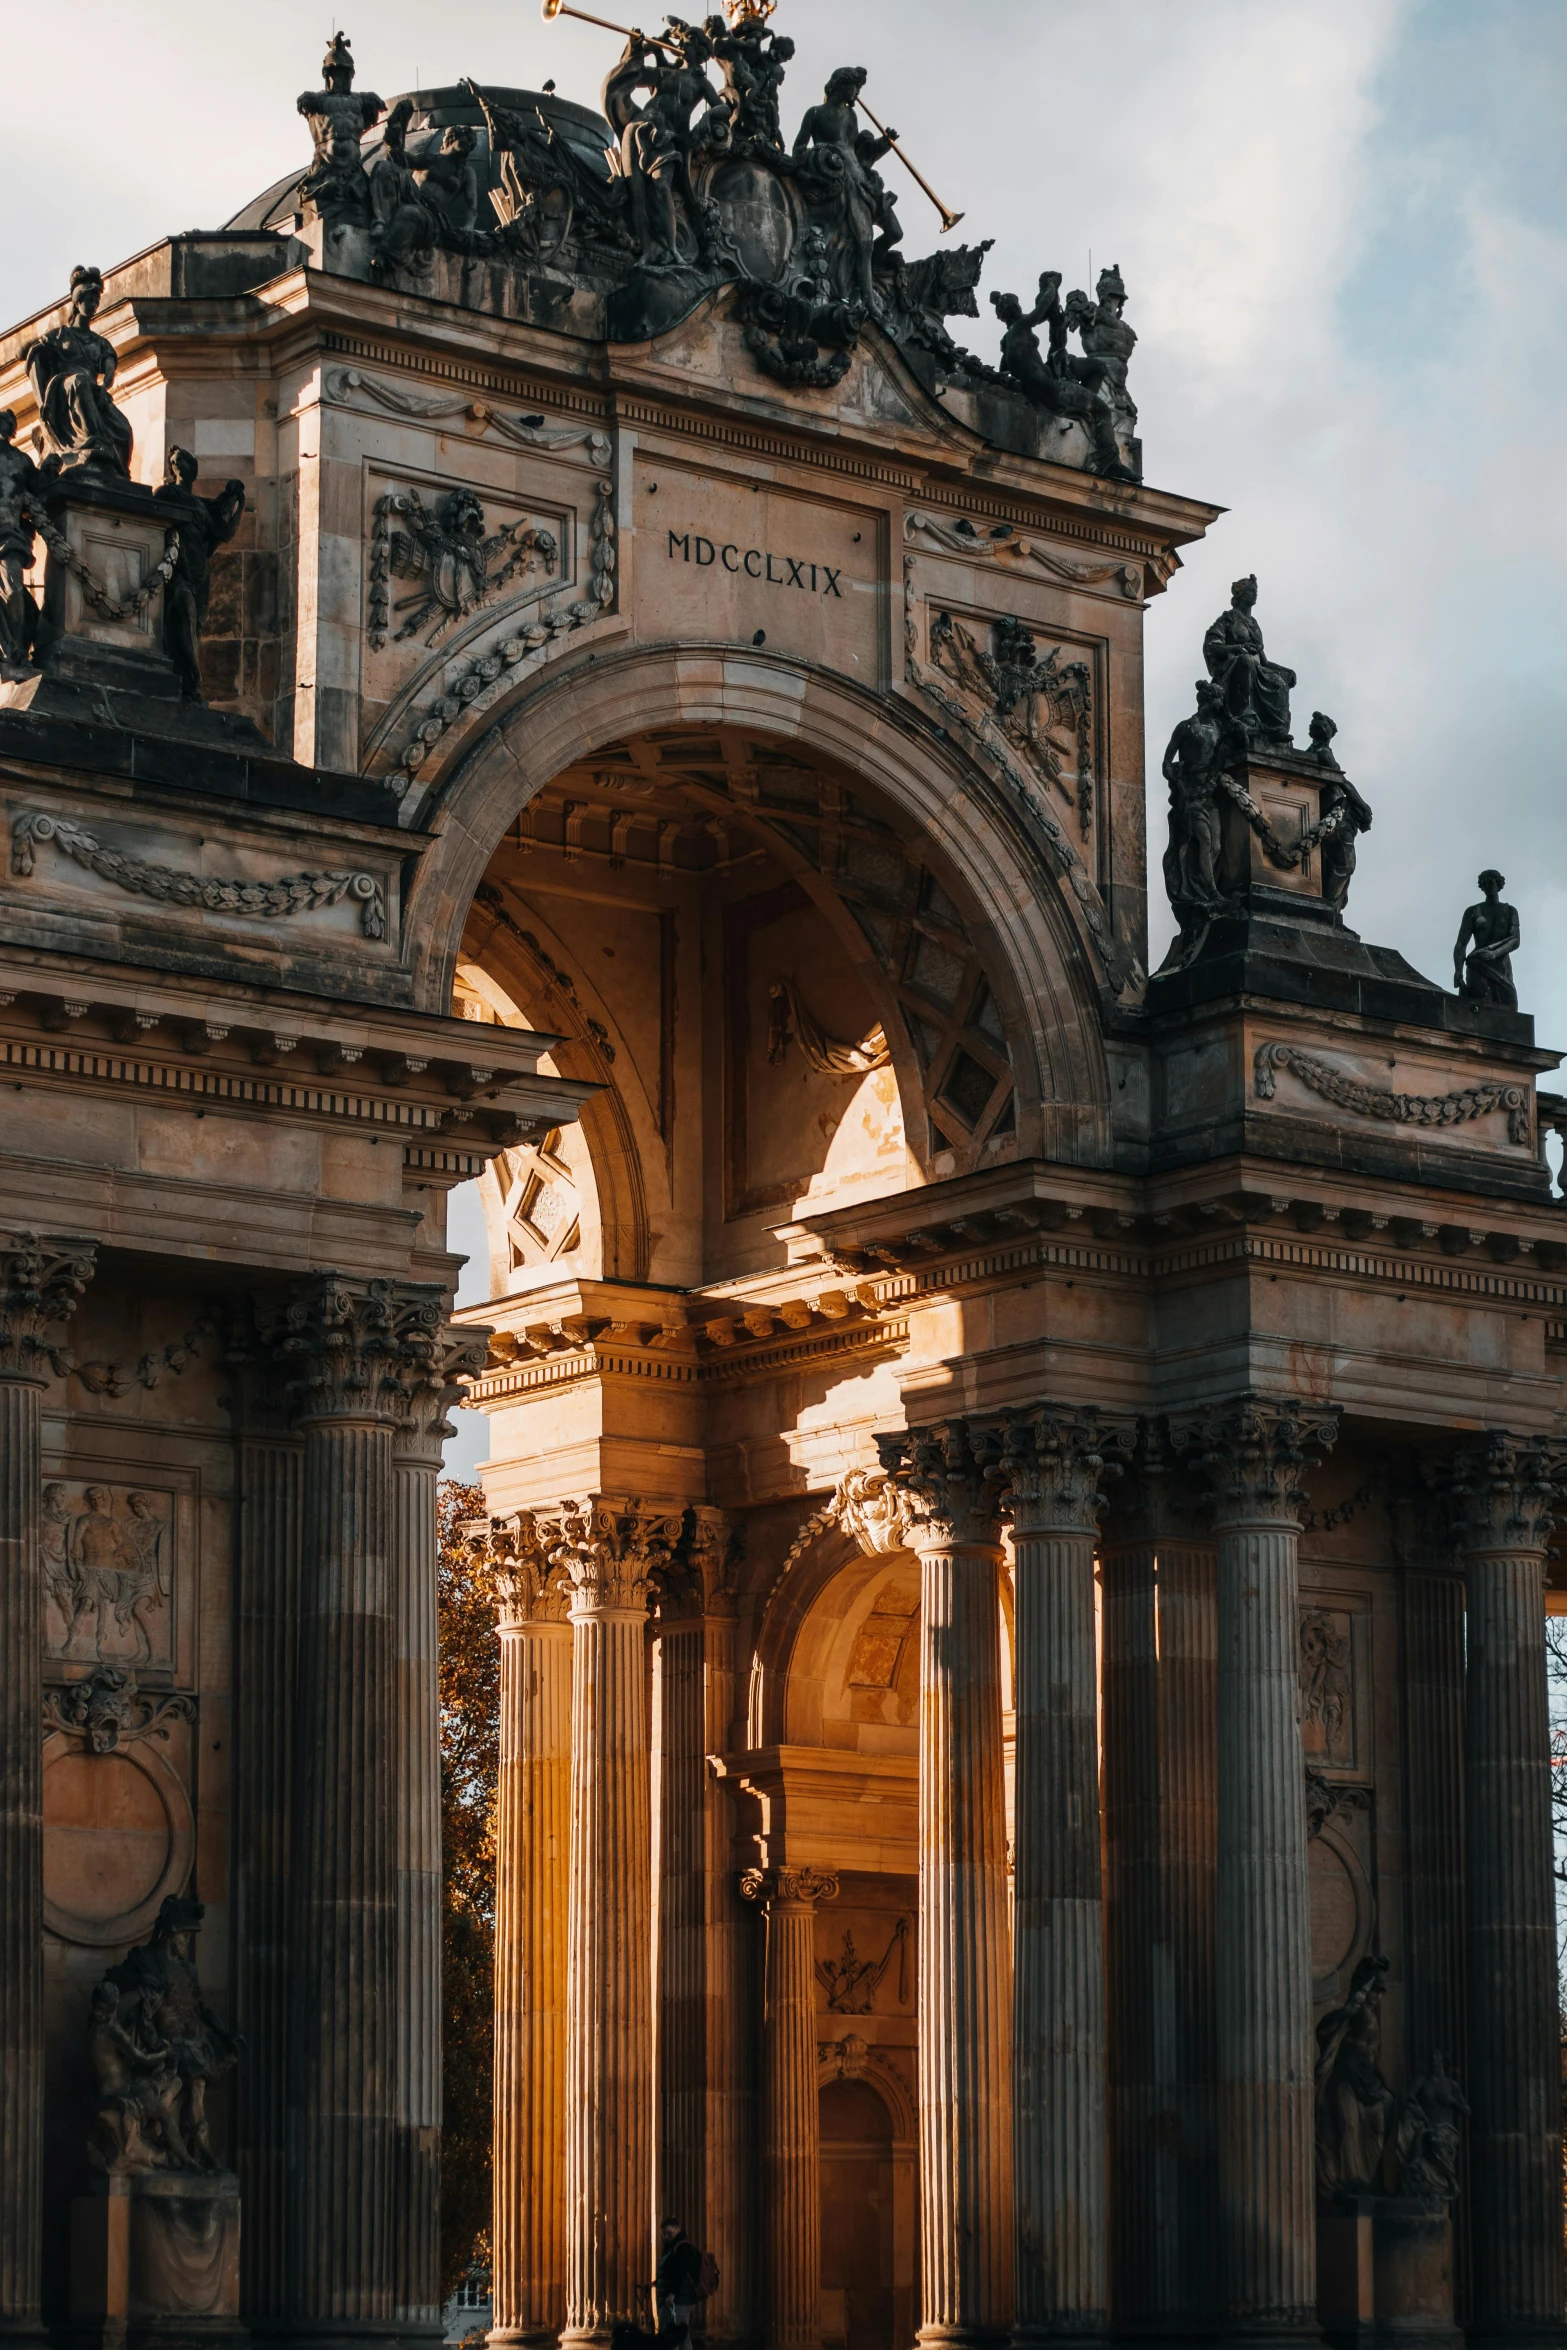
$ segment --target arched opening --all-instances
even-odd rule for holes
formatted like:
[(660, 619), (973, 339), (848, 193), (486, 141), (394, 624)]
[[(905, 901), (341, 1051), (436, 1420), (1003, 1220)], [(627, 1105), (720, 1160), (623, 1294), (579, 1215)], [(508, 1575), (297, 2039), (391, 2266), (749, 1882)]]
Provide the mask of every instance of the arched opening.
[(821, 2309), (823, 2350), (909, 2350), (917, 2328), (916, 2257), (917, 2242), (916, 2163), (913, 2143), (902, 2140), (888, 2096), (872, 2076), (829, 2078), (819, 2091), (821, 2167)]
[(627, 735), (571, 763), (531, 796), (497, 844), (470, 908), (454, 979), (455, 1002), (469, 1016), (544, 1029), (562, 1037), (552, 1065), (602, 1085), (576, 1136), (530, 1136), (499, 1162), (485, 1188), (494, 1296), (550, 1286), (567, 1277), (701, 1287), (781, 1262), (776, 1227), (796, 1217), (1016, 1157), (1021, 1089), (1008, 1032), (1009, 974), (985, 943), (985, 921), (927, 844), (841, 763), (746, 727), (720, 725)]

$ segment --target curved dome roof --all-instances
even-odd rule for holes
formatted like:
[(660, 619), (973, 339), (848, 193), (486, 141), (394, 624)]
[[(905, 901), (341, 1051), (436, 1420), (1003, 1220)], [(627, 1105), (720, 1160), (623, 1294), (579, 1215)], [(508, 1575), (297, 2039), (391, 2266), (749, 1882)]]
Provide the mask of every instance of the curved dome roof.
[[(443, 132), (454, 124), (470, 125), (478, 133), (473, 159), (481, 172), (484, 191), (499, 185), (499, 174), (490, 157), (489, 140), (482, 109), (468, 88), (456, 85), (399, 94), (386, 104), (388, 112), (406, 96), (415, 108), (407, 136), (407, 153), (415, 163), (424, 152), (438, 150)], [(498, 105), (523, 113), (536, 109), (550, 127), (588, 163), (608, 177), (605, 153), (614, 138), (609, 126), (597, 112), (554, 94), (485, 84), (485, 95)], [(296, 168), (252, 200), (222, 225), (228, 231), (290, 230), (298, 207), (298, 188), (311, 164), (307, 150)], [(383, 139), (379, 125), (365, 133), (360, 147), (366, 165), (381, 151)], [(299, 135), (308, 150), (308, 135), (302, 122)]]

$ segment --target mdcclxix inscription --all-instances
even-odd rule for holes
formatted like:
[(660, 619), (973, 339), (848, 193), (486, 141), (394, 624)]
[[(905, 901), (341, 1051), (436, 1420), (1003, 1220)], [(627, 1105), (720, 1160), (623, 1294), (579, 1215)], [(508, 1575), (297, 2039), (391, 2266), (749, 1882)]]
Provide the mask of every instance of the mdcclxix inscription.
[[(715, 548), (714, 542), (696, 533), (680, 534), (671, 529), (668, 533), (667, 555), (669, 559), (695, 563), (698, 568), (711, 567), (716, 561), (732, 573), (739, 573), (774, 586), (794, 588), (806, 593), (841, 598), (842, 569), (752, 547), (743, 549), (734, 541)], [(787, 567), (782, 573), (774, 568), (779, 562)]]

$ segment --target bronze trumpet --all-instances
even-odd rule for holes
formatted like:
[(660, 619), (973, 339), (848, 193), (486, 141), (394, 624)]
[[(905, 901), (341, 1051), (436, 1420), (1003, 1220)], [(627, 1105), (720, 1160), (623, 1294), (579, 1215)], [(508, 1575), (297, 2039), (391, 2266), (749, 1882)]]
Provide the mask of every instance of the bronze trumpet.
[[(615, 32), (623, 38), (631, 39), (633, 29), (570, 5), (567, 0), (542, 0), (542, 14), (545, 21), (552, 21), (563, 15)], [(667, 43), (650, 36), (644, 36), (652, 47), (667, 48)]]
[[(890, 147), (937, 210), (941, 218), (943, 234), (949, 232), (966, 216), (963, 212), (950, 210), (942, 201), (896, 140), (889, 138)], [(856, 102), (881, 137), (890, 137), (885, 128), (861, 96)], [(550, 0), (545, 0), (547, 12)]]

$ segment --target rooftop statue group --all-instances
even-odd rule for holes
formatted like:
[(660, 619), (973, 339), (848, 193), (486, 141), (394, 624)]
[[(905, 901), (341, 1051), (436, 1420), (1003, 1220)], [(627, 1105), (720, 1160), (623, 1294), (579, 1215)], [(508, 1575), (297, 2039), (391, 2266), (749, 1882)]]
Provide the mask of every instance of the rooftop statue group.
[(1163, 866), (1166, 889), (1181, 928), (1175, 960), (1186, 961), (1199, 951), (1212, 921), (1238, 911), (1238, 890), (1224, 870), (1224, 810), (1233, 806), (1260, 837), (1269, 861), (1281, 869), (1294, 868), (1315, 851), (1321, 854), (1322, 897), (1341, 915), (1356, 867), (1356, 840), (1373, 822), (1370, 807), (1342, 770), (1333, 747), (1337, 724), (1322, 711), (1311, 714), (1307, 760), (1321, 772), (1318, 819), (1295, 841), (1279, 840), (1237, 773), (1251, 756), (1282, 752), (1296, 756), (1291, 732), (1290, 695), (1297, 682), (1295, 671), (1269, 660), (1255, 612), (1259, 582), (1253, 574), (1233, 582), (1230, 607), (1206, 631), (1203, 648), (1207, 676), (1195, 685), (1196, 711), (1174, 728), (1161, 767), (1170, 792), (1170, 831)]
[[(36, 675), (45, 635), (42, 610), (27, 580), (40, 536), (56, 557), (81, 570), (47, 513), (49, 499), (74, 485), (131, 485), (132, 427), (111, 396), (118, 363), (113, 344), (93, 326), (104, 288), (100, 270), (79, 266), (72, 271), (66, 320), (30, 342), (21, 354), (37, 401), (36, 457), (17, 446), (15, 412), (0, 410), (0, 683), (21, 683)], [(197, 461), (187, 450), (172, 448), (161, 487), (151, 495), (167, 507), (172, 566), (164, 591), (164, 643), (186, 699), (201, 702), (199, 639), (210, 602), (210, 556), (235, 533), (244, 510), (244, 485), (231, 479), (214, 498), (196, 494)]]
[(840, 66), (786, 143), (780, 93), (795, 45), (769, 25), (761, 0), (728, 0), (728, 13), (692, 22), (671, 14), (657, 37), (633, 29), (603, 84), (601, 106), (612, 140), (596, 151), (590, 134), (535, 107), (524, 111), (467, 82), (483, 121), (487, 156), (473, 124), (418, 125), (407, 97), (386, 113), (378, 95), (356, 91), (350, 41), (337, 33), (325, 53), (321, 88), (298, 98), (315, 146), (298, 197), (325, 225), (337, 267), (350, 267), (356, 242), (374, 276), (395, 280), (426, 275), (441, 252), (558, 274), (606, 296), (611, 340), (640, 340), (678, 322), (709, 291), (737, 286), (737, 315), (756, 365), (780, 382), (819, 389), (841, 380), (869, 319), (947, 380), (1008, 393), (1083, 434), (1091, 471), (1138, 479), (1142, 460), (1126, 373), (1137, 336), (1125, 320), (1126, 290), (1117, 268), (1101, 271), (1095, 294), (1061, 292), (1060, 273), (1046, 273), (1029, 313), (1012, 294), (992, 296), (1005, 330), (999, 368), (988, 367), (953, 341), (946, 319), (979, 316), (976, 291), (990, 241), (907, 261), (897, 200), (880, 171), (899, 134), (862, 121), (865, 68)]

